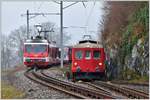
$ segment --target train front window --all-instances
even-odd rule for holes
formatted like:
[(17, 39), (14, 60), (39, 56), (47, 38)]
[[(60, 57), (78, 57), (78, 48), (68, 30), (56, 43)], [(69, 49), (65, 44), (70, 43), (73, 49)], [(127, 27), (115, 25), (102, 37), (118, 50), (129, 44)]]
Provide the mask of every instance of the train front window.
[(25, 51), (29, 53), (32, 52), (32, 45), (25, 45)]
[(99, 59), (100, 57), (100, 51), (94, 51), (93, 53), (94, 59)]
[(81, 49), (80, 51), (76, 51), (75, 54), (75, 58), (78, 59), (82, 59), (82, 55), (83, 56)]
[(89, 51), (85, 51), (85, 59), (90, 59), (91, 57), (91, 52)]
[(47, 51), (47, 45), (37, 45), (31, 44), (33, 45), (25, 45), (25, 48), (26, 52), (31, 53), (32, 52), (37, 53), (41, 53)]

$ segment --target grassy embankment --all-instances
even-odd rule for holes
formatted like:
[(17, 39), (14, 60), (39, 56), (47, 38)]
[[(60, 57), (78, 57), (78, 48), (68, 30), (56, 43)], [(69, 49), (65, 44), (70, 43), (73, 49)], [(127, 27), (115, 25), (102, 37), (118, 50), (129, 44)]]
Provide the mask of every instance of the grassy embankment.
[[(25, 97), (25, 93), (24, 92), (19, 90), (15, 87), (9, 84), (3, 80), (1, 80), (1, 99), (23, 99)], [(2, 77), (6, 77), (7, 73), (11, 72), (9, 71), (5, 71), (7, 70), (1, 72)]]
[(2, 82), (1, 85), (1, 98), (4, 99), (20, 99), (24, 98), (25, 94), (21, 91), (18, 90), (14, 87), (10, 85), (5, 83), (6, 82)]

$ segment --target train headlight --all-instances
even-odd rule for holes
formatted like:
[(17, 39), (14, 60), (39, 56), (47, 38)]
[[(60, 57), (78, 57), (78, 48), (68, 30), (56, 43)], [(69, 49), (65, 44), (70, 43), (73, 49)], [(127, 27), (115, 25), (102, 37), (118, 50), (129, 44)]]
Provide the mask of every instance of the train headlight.
[(27, 61), (26, 60), (25, 56), (23, 59), (23, 62)]
[(100, 67), (102, 64), (103, 63), (99, 63)]
[(77, 63), (77, 62), (75, 62), (74, 64), (76, 67)]
[(46, 62), (49, 62), (49, 57), (47, 57), (45, 58)]

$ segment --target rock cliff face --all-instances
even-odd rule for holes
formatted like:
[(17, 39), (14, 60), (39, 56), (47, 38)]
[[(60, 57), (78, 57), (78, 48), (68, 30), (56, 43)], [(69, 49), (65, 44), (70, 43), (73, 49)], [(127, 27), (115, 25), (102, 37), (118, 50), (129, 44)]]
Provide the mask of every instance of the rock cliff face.
[[(137, 44), (134, 45), (132, 51), (131, 55), (128, 56), (127, 54), (125, 61), (125, 65), (127, 68), (136, 72), (141, 76), (147, 75), (148, 77), (149, 72), (148, 74), (149, 68), (149, 43), (148, 39), (146, 40), (144, 40), (144, 44), (143, 45), (140, 38), (137, 43)], [(129, 77), (126, 78), (128, 79), (132, 78), (130, 77), (132, 76), (128, 75)]]
[(149, 13), (148, 2), (109, 2), (108, 4), (110, 5), (109, 12), (110, 13), (105, 16), (104, 24), (104, 28), (101, 33), (102, 33), (102, 36), (103, 42), (106, 52), (107, 65), (107, 69), (108, 75), (110, 79), (138, 79), (142, 77), (148, 77), (149, 67), (149, 35), (148, 31), (149, 19)]

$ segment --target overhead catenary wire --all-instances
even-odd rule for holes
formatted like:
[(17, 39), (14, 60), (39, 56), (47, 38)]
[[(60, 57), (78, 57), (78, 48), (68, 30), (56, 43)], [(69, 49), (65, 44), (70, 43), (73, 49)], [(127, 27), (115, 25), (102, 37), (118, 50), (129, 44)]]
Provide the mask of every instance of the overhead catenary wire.
[[(82, 2), (83, 6), (85, 9), (85, 16), (87, 16), (87, 9), (85, 8), (87, 8), (84, 2)], [(84, 25), (85, 29), (84, 27), (84, 31), (85, 33), (83, 34), (87, 33), (87, 29), (86, 25)]]
[(79, 2), (75, 2), (65, 7), (62, 8), (65, 9)]
[(37, 9), (38, 12), (42, 6), (44, 3), (45, 2), (41, 2), (38, 8)]
[[(41, 2), (39, 6), (40, 7), (35, 8), (34, 11), (35, 12), (39, 12), (39, 11), (44, 3), (45, 2)], [(33, 14), (33, 16), (29, 17), (29, 21), (30, 20), (40, 15), (41, 14)], [(35, 4), (36, 6), (36, 1)], [(24, 15), (23, 13), (22, 16)], [(30, 14), (31, 14), (31, 13), (30, 12)]]
[(54, 3), (59, 4), (61, 3), (54, 0), (51, 1), (55, 2)]
[(86, 21), (85, 26), (87, 27), (86, 32), (88, 31), (88, 27), (90, 19), (94, 9), (96, 2), (95, 0), (93, 4), (93, 5), (90, 11)]

